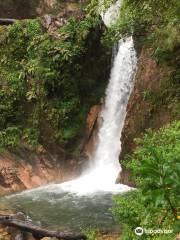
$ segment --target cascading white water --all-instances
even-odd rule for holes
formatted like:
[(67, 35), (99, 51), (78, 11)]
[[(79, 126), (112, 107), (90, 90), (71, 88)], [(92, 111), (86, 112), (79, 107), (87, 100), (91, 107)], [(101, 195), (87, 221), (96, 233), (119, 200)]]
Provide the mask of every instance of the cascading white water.
[[(118, 17), (120, 12), (119, 10), (121, 6), (122, 2), (122, 0), (118, 0), (113, 4), (112, 4), (106, 12), (101, 12), (101, 16), (105, 25), (108, 27), (109, 27), (116, 22), (116, 21)], [(103, 4), (104, 1), (102, 0), (100, 2), (100, 4)]]
[(97, 191), (119, 191), (117, 192), (128, 190), (127, 186), (114, 184), (119, 171), (121, 170), (118, 159), (120, 154), (121, 146), (120, 139), (126, 113), (126, 109), (131, 90), (133, 86), (133, 82), (136, 65), (136, 54), (134, 48), (132, 37), (120, 41), (117, 54), (115, 56), (108, 86), (106, 91), (105, 104), (104, 108), (101, 113), (102, 121), (102, 125), (99, 131), (98, 138), (99, 138), (95, 154), (92, 160), (94, 164), (90, 170), (83, 176), (76, 180), (75, 180), (61, 184), (63, 190), (75, 192), (84, 194), (91, 193)]
[(110, 165), (112, 169), (120, 170), (118, 162), (118, 158), (120, 153), (121, 148), (120, 139), (122, 130), (124, 123), (126, 112), (126, 108), (128, 101), (129, 97), (133, 84), (134, 73), (136, 68), (136, 54), (134, 48), (132, 37), (120, 41), (117, 55), (115, 57), (108, 86), (106, 92), (105, 105), (101, 115), (103, 122), (102, 126), (99, 131), (98, 138), (99, 136), (99, 141), (94, 158), (96, 168), (102, 168), (106, 165), (109, 170)]

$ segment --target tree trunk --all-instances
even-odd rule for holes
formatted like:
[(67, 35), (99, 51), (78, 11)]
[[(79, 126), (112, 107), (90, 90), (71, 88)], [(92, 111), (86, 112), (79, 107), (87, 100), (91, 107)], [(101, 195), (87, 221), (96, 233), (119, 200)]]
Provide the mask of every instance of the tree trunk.
[(18, 219), (16, 215), (6, 215), (4, 216), (0, 215), (0, 224), (1, 224), (5, 226), (10, 226), (18, 229), (25, 232), (31, 233), (35, 238), (40, 239), (44, 237), (55, 237), (62, 240), (85, 240), (86, 238), (86, 236), (82, 234), (77, 234), (68, 232), (52, 231), (45, 229), (31, 223), (30, 221), (26, 220), (22, 220)]

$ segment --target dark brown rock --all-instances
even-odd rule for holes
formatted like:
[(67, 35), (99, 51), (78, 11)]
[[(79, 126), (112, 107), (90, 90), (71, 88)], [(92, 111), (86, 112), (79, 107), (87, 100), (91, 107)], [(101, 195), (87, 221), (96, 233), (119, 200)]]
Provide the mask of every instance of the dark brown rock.
[(83, 148), (83, 152), (85, 156), (92, 156), (95, 150), (95, 149), (97, 142), (97, 137), (98, 130), (101, 124), (100, 112), (101, 110), (101, 105), (96, 105), (92, 106), (87, 116), (86, 123), (86, 140)]
[[(141, 51), (139, 58), (138, 65), (138, 69), (136, 75), (135, 81), (135, 85), (130, 97), (127, 108), (127, 113), (121, 139), (122, 145), (122, 149), (120, 157), (120, 161), (125, 155), (133, 152), (136, 146), (134, 139), (140, 137), (144, 134), (145, 130), (149, 128), (156, 130), (170, 122), (173, 118), (173, 117), (166, 104), (160, 104), (158, 107), (158, 95), (160, 97), (166, 83), (166, 79), (170, 76), (171, 72), (171, 68), (166, 66), (165, 67), (158, 65), (156, 61), (152, 57), (152, 49), (147, 49), (145, 46)], [(128, 170), (123, 167), (123, 169), (120, 180), (122, 183), (131, 185), (131, 181), (129, 178), (131, 174)], [(157, 100), (153, 100), (153, 98), (157, 97)]]
[(9, 152), (0, 156), (0, 195), (8, 194), (14, 192), (20, 191), (24, 189), (29, 189), (43, 185), (53, 182), (59, 183), (65, 181), (70, 180), (75, 177), (76, 177), (79, 172), (80, 167), (78, 161), (74, 159), (73, 161), (68, 160), (60, 153), (59, 153), (57, 148), (57, 153), (53, 152), (53, 150), (49, 152), (45, 150), (38, 152), (32, 151), (25, 148), (21, 148), (15, 153), (11, 153)]

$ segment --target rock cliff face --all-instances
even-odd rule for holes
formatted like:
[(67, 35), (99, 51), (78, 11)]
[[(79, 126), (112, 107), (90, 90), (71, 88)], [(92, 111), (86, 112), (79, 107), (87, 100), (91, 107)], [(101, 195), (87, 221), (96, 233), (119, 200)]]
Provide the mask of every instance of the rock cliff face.
[(122, 136), (122, 150), (121, 157), (123, 157), (126, 153), (130, 153), (134, 150), (135, 146), (133, 139), (139, 137), (143, 133), (145, 129), (151, 128), (155, 130), (170, 122), (174, 118), (166, 102), (161, 102), (160, 99), (162, 92), (166, 89), (167, 81), (172, 71), (171, 67), (163, 67), (159, 65), (151, 56), (151, 49), (147, 49), (144, 47), (141, 52), (139, 59), (138, 68), (135, 81), (135, 85), (131, 95), (129, 101), (127, 108), (127, 113), (123, 131)]
[(37, 14), (41, 16), (41, 15), (48, 14), (54, 14), (60, 16), (72, 16), (72, 15), (76, 16), (81, 15), (82, 11), (80, 7), (85, 5), (87, 1), (81, 1), (78, 3), (74, 0), (70, 0), (66, 1), (62, 0), (39, 0), (35, 11), (36, 11)]
[(26, 189), (29, 189), (50, 183), (55, 182), (59, 183), (65, 181), (69, 180), (78, 176), (80, 169), (80, 165), (77, 161), (69, 159), (67, 162), (63, 151), (57, 151), (53, 153), (50, 153), (42, 148), (39, 152), (34, 152), (29, 150), (25, 148), (22, 148), (17, 151), (13, 153), (11, 152), (0, 155), (0, 196), (6, 194), (19, 191)]
[[(156, 60), (152, 56), (152, 49), (147, 48), (144, 46), (140, 53), (138, 65), (138, 69), (136, 75), (134, 88), (131, 94), (127, 108), (127, 113), (125, 121), (121, 139), (122, 145), (122, 149), (120, 157), (120, 163), (125, 155), (132, 153), (136, 146), (134, 139), (140, 137), (144, 134), (147, 129), (157, 130), (167, 124), (178, 117), (174, 114), (168, 96), (168, 91), (171, 92), (171, 87), (168, 82), (172, 73), (173, 69), (172, 67), (165, 66), (158, 64)], [(120, 182), (125, 184), (134, 185), (129, 179), (130, 174), (132, 173), (123, 166), (122, 167), (123, 170), (121, 174)]]
[(13, 18), (18, 19), (31, 18), (35, 18), (37, 14), (36, 12), (36, 8), (38, 5), (38, 1), (36, 0), (32, 0), (28, 1), (24, 0), (7, 0), (9, 1), (0, 0), (0, 17), (3, 18)]
[(100, 119), (101, 105), (96, 105), (92, 106), (87, 116), (86, 125), (86, 137), (83, 149), (82, 151), (84, 155), (89, 157), (93, 155), (97, 142), (97, 138), (98, 130), (101, 124), (100, 121), (101, 123)]
[(74, 15), (76, 16), (81, 15), (81, 7), (83, 7), (87, 2), (86, 0), (78, 2), (74, 0), (27, 0), (29, 1), (23, 0), (7, 0), (9, 1), (0, 0), (0, 18), (10, 18), (21, 19), (34, 18), (38, 16), (41, 16), (45, 14), (54, 14), (60, 16), (66, 16)]

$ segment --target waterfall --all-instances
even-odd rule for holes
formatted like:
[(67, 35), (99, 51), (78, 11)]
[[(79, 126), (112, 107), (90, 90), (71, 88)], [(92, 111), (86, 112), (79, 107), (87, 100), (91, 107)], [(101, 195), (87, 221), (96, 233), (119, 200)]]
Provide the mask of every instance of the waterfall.
[(91, 160), (93, 163), (90, 169), (87, 170), (82, 176), (77, 179), (60, 184), (52, 184), (48, 186), (40, 188), (37, 190), (31, 190), (28, 192), (35, 192), (43, 190), (43, 192), (60, 192), (75, 193), (79, 195), (86, 195), (98, 192), (109, 192), (113, 193), (126, 191), (130, 189), (129, 187), (121, 184), (115, 184), (116, 177), (120, 171), (119, 156), (121, 149), (121, 144), (120, 140), (126, 114), (126, 109), (128, 101), (133, 85), (133, 81), (136, 68), (136, 55), (132, 37), (130, 37), (120, 41), (117, 51), (114, 57), (109, 82), (106, 91), (105, 102), (104, 107), (101, 113), (102, 125), (99, 130), (98, 137), (98, 142), (95, 153)]
[[(120, 11), (119, 12), (122, 2), (122, 0), (118, 0), (113, 4), (112, 4), (106, 12), (101, 12), (100, 14), (104, 23), (107, 27), (109, 27), (116, 22), (117, 17), (118, 18)], [(103, 4), (103, 1), (100, 1), (100, 4)]]
[(99, 130), (98, 141), (95, 154), (92, 158), (93, 166), (82, 176), (77, 179), (67, 182), (59, 184), (52, 184), (39, 188), (30, 190), (11, 196), (5, 198), (4, 202), (23, 212), (28, 210), (31, 218), (39, 221), (43, 220), (47, 224), (58, 227), (71, 229), (75, 227), (79, 230), (81, 228), (85, 229), (90, 227), (104, 230), (111, 229), (115, 229), (116, 224), (113, 220), (108, 208), (112, 207), (112, 194), (121, 193), (132, 189), (124, 184), (115, 184), (115, 180), (120, 169), (119, 160), (118, 160), (121, 147), (120, 139), (126, 113), (127, 104), (133, 84), (133, 80), (136, 67), (136, 57), (132, 37), (120, 41), (117, 52), (114, 56), (109, 82), (106, 91), (105, 102), (104, 107), (101, 113), (102, 125)]
[(102, 168), (106, 165), (109, 170), (110, 165), (113, 169), (119, 169), (118, 162), (118, 158), (120, 153), (121, 147), (120, 141), (122, 129), (123, 128), (126, 112), (126, 108), (128, 101), (129, 97), (133, 84), (134, 73), (136, 68), (136, 54), (134, 50), (133, 42), (132, 37), (126, 39), (119, 42), (119, 46), (118, 51), (114, 59), (113, 66), (111, 70), (111, 74), (106, 92), (105, 103), (104, 109), (102, 110), (101, 117), (103, 121), (102, 125), (99, 131), (98, 137), (99, 139), (97, 147), (94, 158), (94, 161), (97, 168)]
[(65, 191), (75, 192), (79, 194), (86, 194), (95, 192), (100, 191), (119, 192), (129, 190), (128, 186), (125, 186), (121, 184), (115, 184), (116, 178), (121, 169), (118, 158), (121, 150), (121, 145), (120, 140), (126, 114), (126, 109), (129, 97), (133, 86), (133, 82), (136, 66), (136, 54), (134, 48), (132, 36), (119, 42), (118, 50), (114, 58), (112, 67), (108, 86), (106, 92), (105, 103), (104, 108), (101, 113), (102, 125), (99, 130), (98, 138), (98, 142), (94, 157), (92, 158), (93, 166), (83, 176), (78, 179), (61, 184), (61, 188)]
[[(118, 174), (121, 170), (119, 162), (119, 156), (121, 149), (121, 134), (126, 114), (126, 109), (128, 101), (133, 85), (133, 81), (136, 68), (136, 64), (137, 60), (132, 37), (129, 38), (121, 39), (118, 46), (117, 50), (114, 55), (111, 72), (108, 85), (106, 91), (104, 108), (101, 113), (102, 125), (99, 130), (98, 137), (98, 141), (95, 153), (91, 160), (93, 163), (90, 169), (87, 170), (82, 176), (77, 179), (60, 184), (52, 184), (48, 186), (40, 188), (38, 191), (44, 190), (42, 191), (60, 192), (62, 191), (70, 193), (75, 193), (80, 195), (89, 194), (101, 191), (104, 192), (121, 192), (129, 190), (129, 187), (121, 184), (114, 184)], [(105, 24), (110, 25), (117, 17), (117, 9), (119, 9), (121, 1), (118, 0), (112, 7), (111, 5), (109, 12), (102, 17), (106, 20)], [(35, 190), (31, 190), (28, 192), (32, 192)]]
[[(63, 191), (70, 192), (74, 192), (78, 194), (90, 194), (98, 191), (115, 192), (122, 192), (128, 190), (130, 187), (120, 184), (115, 184), (116, 179), (121, 169), (119, 162), (119, 156), (121, 149), (121, 144), (120, 140), (126, 114), (126, 109), (128, 101), (133, 85), (133, 81), (136, 68), (136, 64), (137, 60), (132, 37), (120, 40), (117, 48), (113, 55), (114, 55), (109, 81), (106, 91), (104, 108), (101, 113), (102, 125), (99, 130), (98, 137), (98, 141), (94, 156), (92, 156), (91, 162), (93, 163), (90, 169), (85, 172), (84, 175), (75, 180), (56, 185), (54, 185), (54, 190), (59, 186)], [(103, 16), (106, 25), (111, 25), (118, 15), (118, 11), (121, 5), (121, 1), (119, 0), (114, 4), (113, 4), (107, 12)], [(50, 185), (51, 191), (53, 190), (53, 186)]]

